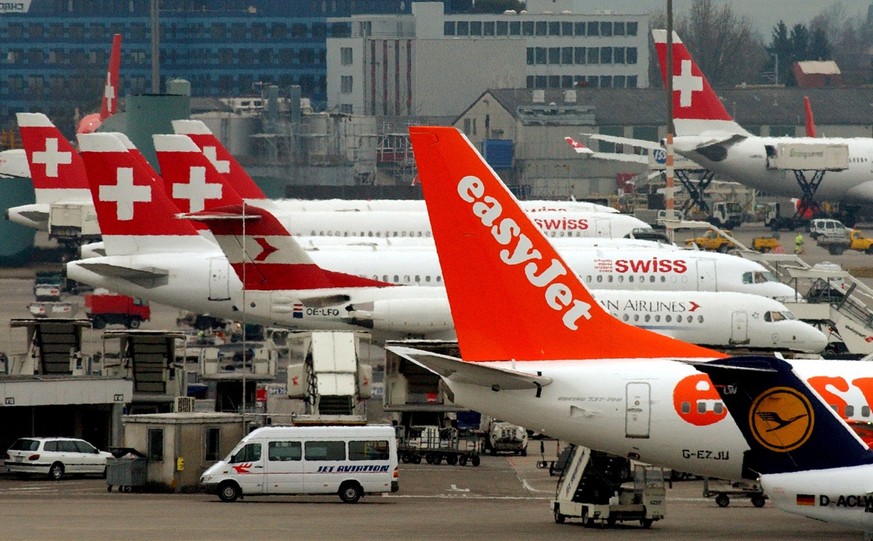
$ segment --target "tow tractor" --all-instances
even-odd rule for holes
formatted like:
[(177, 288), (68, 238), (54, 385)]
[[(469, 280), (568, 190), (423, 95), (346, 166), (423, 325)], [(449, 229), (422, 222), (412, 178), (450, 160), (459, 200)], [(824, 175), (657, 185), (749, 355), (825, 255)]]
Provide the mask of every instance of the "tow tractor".
[(574, 446), (557, 485), (556, 498), (550, 503), (556, 523), (563, 523), (570, 518), (581, 519), (586, 526), (602, 525), (614, 526), (617, 521), (639, 521), (644, 528), (650, 528), (654, 522), (665, 517), (665, 504), (666, 492), (663, 469), (641, 464), (634, 464), (632, 482), (629, 482), (630, 463), (628, 459), (597, 452), (584, 447)]

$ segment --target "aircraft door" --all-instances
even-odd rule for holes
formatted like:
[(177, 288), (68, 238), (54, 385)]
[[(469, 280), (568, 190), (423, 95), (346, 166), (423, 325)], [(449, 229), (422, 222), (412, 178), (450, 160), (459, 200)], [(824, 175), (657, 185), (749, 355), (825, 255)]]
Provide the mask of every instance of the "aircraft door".
[[(597, 238), (611, 238), (611, 224), (610, 220), (599, 219), (594, 218), (594, 227), (596, 234)], [(588, 234), (587, 236), (593, 236)]]
[(733, 344), (745, 344), (749, 343), (748, 328), (748, 316), (746, 312), (742, 311), (738, 311), (732, 313), (732, 323), (731, 338), (730, 342)]
[(631, 438), (650, 438), (651, 399), (651, 393), (650, 384), (643, 382), (631, 382), (626, 385), (626, 437)]
[(210, 260), (209, 295), (209, 301), (222, 301), (230, 299), (229, 288), (229, 266), (226, 259), (215, 258)]
[(717, 291), (716, 268), (714, 260), (703, 259), (697, 261), (697, 291)]

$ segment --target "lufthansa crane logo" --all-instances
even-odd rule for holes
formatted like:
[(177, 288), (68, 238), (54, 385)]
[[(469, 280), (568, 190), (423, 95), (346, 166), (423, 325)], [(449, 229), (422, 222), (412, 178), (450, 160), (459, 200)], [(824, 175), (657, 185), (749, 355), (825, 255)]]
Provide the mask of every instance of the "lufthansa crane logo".
[(806, 442), (812, 433), (814, 422), (814, 417), (811, 403), (808, 399), (796, 390), (786, 387), (774, 387), (764, 392), (753, 402), (749, 415), (749, 425), (753, 436), (758, 443), (767, 449), (776, 452), (789, 452), (795, 450)]

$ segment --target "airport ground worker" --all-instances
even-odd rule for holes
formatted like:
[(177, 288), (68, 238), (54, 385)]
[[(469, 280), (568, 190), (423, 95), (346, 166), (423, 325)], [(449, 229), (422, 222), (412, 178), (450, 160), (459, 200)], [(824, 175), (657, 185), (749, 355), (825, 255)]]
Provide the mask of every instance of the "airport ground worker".
[(795, 245), (794, 254), (803, 254), (804, 252), (803, 245), (804, 247), (804, 239), (802, 233), (798, 233), (795, 238)]

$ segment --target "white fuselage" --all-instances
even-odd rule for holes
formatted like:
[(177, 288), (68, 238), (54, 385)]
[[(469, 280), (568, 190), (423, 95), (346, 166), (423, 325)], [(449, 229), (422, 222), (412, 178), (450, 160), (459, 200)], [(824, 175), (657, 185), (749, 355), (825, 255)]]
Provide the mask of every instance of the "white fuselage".
[(761, 486), (772, 502), (781, 509), (788, 512), (865, 531), (873, 531), (873, 465), (863, 465), (852, 467), (761, 475)]
[[(848, 146), (849, 160), (848, 168), (840, 171), (827, 171), (816, 192), (817, 198), (833, 201), (842, 201), (854, 204), (873, 203), (873, 138), (812, 138), (762, 137), (750, 136), (733, 143), (720, 144), (727, 152), (725, 159), (714, 161), (693, 149), (705, 137), (699, 136), (679, 136), (674, 138), (674, 148), (676, 152), (694, 161), (721, 176), (725, 176), (745, 185), (768, 193), (796, 197), (803, 195), (793, 171), (767, 168), (766, 146), (776, 146), (781, 143), (802, 144), (844, 144)], [(811, 179), (813, 171), (805, 171), (806, 178)]]
[[(453, 393), (455, 404), (570, 442), (622, 456), (634, 456), (641, 461), (692, 473), (726, 479), (741, 479), (743, 454), (748, 448), (744, 439), (706, 376), (685, 363), (672, 360), (644, 359), (587, 359), (575, 361), (523, 361), (489, 362), (484, 364), (551, 378), (552, 382), (538, 390), (494, 390), (478, 385), (456, 381), (449, 377), (443, 381)], [(850, 383), (858, 379), (873, 376), (873, 364), (848, 361), (793, 360), (792, 364), (799, 376), (819, 390), (830, 384), (842, 386), (835, 401), (854, 405), (854, 414), (860, 415), (861, 406), (869, 406), (861, 389)], [(608, 336), (591, 339), (609, 340)]]

